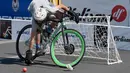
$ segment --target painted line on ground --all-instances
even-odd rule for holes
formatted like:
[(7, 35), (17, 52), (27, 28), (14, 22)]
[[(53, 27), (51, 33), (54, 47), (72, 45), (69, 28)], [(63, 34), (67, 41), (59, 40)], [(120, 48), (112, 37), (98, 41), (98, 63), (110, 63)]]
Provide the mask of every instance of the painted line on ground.
[(17, 42), (13, 40), (7, 40), (5, 41), (0, 41), (0, 44), (12, 43)]
[(15, 56), (7, 56), (4, 58), (19, 58), (17, 55)]
[[(16, 55), (12, 56), (7, 56), (4, 58), (20, 58)], [(36, 54), (31, 54), (34, 56)]]

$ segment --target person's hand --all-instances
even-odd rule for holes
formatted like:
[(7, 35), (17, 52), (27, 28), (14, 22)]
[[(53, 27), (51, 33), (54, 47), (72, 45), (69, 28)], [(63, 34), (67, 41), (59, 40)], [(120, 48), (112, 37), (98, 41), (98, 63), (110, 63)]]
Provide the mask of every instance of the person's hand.
[(70, 20), (74, 20), (78, 25), (79, 22), (79, 18), (78, 14), (73, 11), (69, 10), (68, 13), (71, 17)]

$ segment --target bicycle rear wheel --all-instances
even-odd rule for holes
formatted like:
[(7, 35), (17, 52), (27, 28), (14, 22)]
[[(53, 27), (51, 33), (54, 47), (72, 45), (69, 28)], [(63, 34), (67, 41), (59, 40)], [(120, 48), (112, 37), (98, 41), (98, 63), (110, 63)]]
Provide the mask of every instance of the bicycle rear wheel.
[(64, 34), (66, 34), (65, 36), (65, 40), (67, 44), (66, 46), (64, 45), (63, 38), (62, 34), (63, 34), (61, 31), (58, 33), (52, 42), (51, 47), (51, 55), (53, 62), (57, 65), (61, 67), (66, 67), (67, 64), (71, 64), (69, 65), (74, 66), (76, 65), (80, 62), (84, 55), (85, 51), (85, 42), (83, 36), (77, 31), (73, 29), (66, 29), (65, 31), (64, 29)]
[[(18, 56), (21, 60), (25, 60), (26, 51), (29, 49), (29, 40), (31, 36), (31, 33), (32, 25), (28, 25), (24, 27), (23, 27), (19, 33), (16, 41), (16, 51)], [(36, 50), (34, 47), (33, 51), (35, 54), (35, 50)]]

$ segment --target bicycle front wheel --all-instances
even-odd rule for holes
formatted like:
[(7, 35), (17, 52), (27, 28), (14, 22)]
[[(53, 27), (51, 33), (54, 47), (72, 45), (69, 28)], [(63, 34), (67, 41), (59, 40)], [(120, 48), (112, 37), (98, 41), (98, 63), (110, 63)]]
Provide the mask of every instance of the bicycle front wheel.
[[(53, 40), (51, 46), (51, 55), (53, 62), (57, 65), (61, 67), (66, 67), (67, 64), (71, 64), (69, 65), (74, 66), (76, 65), (80, 62), (84, 55), (85, 51), (85, 42), (83, 36), (77, 31), (73, 29), (67, 29), (65, 30), (64, 31), (65, 36), (64, 38), (66, 42), (63, 41), (63, 33), (60, 31)], [(66, 43), (66, 45), (63, 44)]]

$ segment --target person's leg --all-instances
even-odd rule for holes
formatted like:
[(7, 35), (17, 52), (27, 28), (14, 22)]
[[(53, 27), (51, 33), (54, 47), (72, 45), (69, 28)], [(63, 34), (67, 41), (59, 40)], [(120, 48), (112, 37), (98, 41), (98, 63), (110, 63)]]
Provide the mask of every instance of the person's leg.
[(36, 44), (35, 48), (36, 46), (36, 49), (40, 49), (40, 32), (41, 34), (40, 30), (36, 29), (39, 28), (37, 27), (41, 25), (39, 25), (40, 23), (39, 24), (34, 21), (36, 20), (33, 20), (32, 23), (33, 24), (32, 27), (32, 32), (31, 36), (30, 47), (29, 45), (30, 49), (34, 47), (34, 44)]
[(29, 48), (31, 51), (35, 42), (35, 40), (36, 36), (35, 38), (37, 31), (36, 33), (37, 26), (35, 25), (37, 25), (35, 21), (34, 20), (33, 18), (32, 21), (32, 25), (31, 36), (30, 41)]
[(31, 32), (31, 36), (29, 44), (29, 50), (32, 50), (33, 46), (35, 42), (35, 35), (37, 35), (33, 32)]
[(28, 64), (34, 63), (32, 61), (32, 51), (33, 53), (32, 49), (35, 42), (36, 29), (36, 24), (34, 20), (32, 20), (32, 25), (31, 36), (29, 44), (29, 48), (26, 52), (26, 58), (25, 56), (26, 60), (25, 63)]
[(37, 31), (36, 36), (36, 47), (37, 49), (41, 49), (40, 44), (40, 31)]

